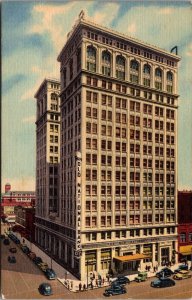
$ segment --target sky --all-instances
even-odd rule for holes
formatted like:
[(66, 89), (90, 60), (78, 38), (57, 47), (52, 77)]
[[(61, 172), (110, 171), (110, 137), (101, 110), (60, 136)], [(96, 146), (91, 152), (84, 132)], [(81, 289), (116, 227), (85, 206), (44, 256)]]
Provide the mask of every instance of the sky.
[(192, 189), (192, 66), (192, 1), (148, 1), (122, 1), (35, 1), (2, 1), (2, 92), (1, 115), (1, 125), (2, 129), (1, 138), (2, 149), (1, 158), (2, 190), (6, 182), (11, 183), (13, 190), (35, 190), (35, 184), (36, 146), (35, 135), (36, 103), (34, 95), (44, 78), (49, 77), (60, 78), (59, 67), (57, 57), (65, 43), (67, 34), (71, 29), (77, 19), (81, 9), (95, 22), (148, 43), (170, 51), (173, 46), (178, 45), (178, 54), (183, 58), (179, 64), (179, 84), (178, 90), (179, 96), (178, 139), (179, 144), (178, 149), (178, 189)]

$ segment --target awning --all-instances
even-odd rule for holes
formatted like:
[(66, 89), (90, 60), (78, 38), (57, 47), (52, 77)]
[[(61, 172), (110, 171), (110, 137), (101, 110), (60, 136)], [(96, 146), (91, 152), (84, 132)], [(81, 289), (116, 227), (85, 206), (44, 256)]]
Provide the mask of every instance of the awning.
[(118, 256), (117, 256), (113, 258), (119, 261), (124, 262), (139, 260), (151, 257), (149, 255), (141, 254), (131, 254), (133, 255)]
[(179, 253), (183, 255), (191, 255), (192, 253), (192, 245), (188, 245), (184, 246), (180, 246), (179, 249)]

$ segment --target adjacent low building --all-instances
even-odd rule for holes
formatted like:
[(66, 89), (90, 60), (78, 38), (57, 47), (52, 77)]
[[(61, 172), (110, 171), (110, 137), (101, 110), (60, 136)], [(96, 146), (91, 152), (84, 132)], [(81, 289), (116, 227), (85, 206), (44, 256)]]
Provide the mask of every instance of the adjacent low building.
[(8, 222), (15, 222), (16, 220), (16, 216), (15, 211), (17, 207), (34, 207), (35, 205), (35, 199), (36, 199), (34, 191), (13, 191), (11, 190), (11, 186), (8, 182), (5, 186), (5, 194), (4, 192), (1, 196), (1, 216), (4, 216)]
[(179, 260), (191, 260), (192, 262), (192, 191), (183, 190), (178, 192), (178, 242)]

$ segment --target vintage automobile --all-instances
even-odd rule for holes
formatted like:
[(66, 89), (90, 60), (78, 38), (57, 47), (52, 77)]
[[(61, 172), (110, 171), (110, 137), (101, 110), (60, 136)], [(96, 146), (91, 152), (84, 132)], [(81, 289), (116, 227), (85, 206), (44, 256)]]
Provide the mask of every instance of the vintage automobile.
[(47, 263), (43, 262), (40, 262), (42, 263), (37, 264), (40, 269), (44, 272), (49, 268)]
[(109, 296), (114, 295), (118, 295), (125, 294), (126, 293), (126, 289), (123, 287), (118, 285), (114, 285), (114, 286), (109, 287), (111, 288), (106, 289), (103, 295), (108, 297)]
[(47, 296), (51, 295), (53, 294), (51, 285), (48, 283), (44, 283), (40, 284), (38, 289), (40, 293), (41, 294)]
[(176, 269), (174, 270), (174, 274), (175, 274), (181, 271), (182, 270), (188, 270), (188, 265), (181, 265)]
[(151, 287), (157, 288), (170, 287), (175, 285), (175, 281), (169, 278), (160, 278), (158, 279), (157, 279), (151, 282)]
[(190, 271), (185, 270), (181, 270), (173, 276), (173, 279), (179, 280), (191, 278), (192, 276), (189, 272)]
[(147, 273), (145, 272), (140, 272), (136, 278), (135, 279), (136, 282), (140, 282), (148, 280), (147, 279)]

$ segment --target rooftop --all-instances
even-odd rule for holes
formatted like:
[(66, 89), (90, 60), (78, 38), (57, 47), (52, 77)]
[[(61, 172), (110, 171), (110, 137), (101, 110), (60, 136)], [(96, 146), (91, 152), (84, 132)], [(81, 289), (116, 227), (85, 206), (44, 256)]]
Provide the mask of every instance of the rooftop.
[(61, 59), (62, 54), (64, 50), (64, 49), (70, 40), (76, 29), (80, 24), (82, 24), (94, 27), (97, 29), (102, 30), (102, 31), (107, 33), (116, 35), (117, 37), (125, 39), (129, 41), (130, 42), (138, 44), (140, 46), (142, 46), (152, 50), (155, 51), (161, 52), (161, 53), (171, 57), (172, 58), (177, 60), (178, 62), (181, 58), (177, 55), (166, 50), (142, 41), (136, 38), (131, 37), (127, 35), (106, 27), (95, 23), (87, 16), (86, 16), (84, 11), (82, 10), (79, 15), (77, 20), (72, 28), (72, 30), (68, 33), (67, 37), (67, 41), (65, 45), (63, 47), (57, 59), (59, 62)]

